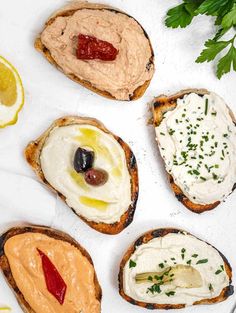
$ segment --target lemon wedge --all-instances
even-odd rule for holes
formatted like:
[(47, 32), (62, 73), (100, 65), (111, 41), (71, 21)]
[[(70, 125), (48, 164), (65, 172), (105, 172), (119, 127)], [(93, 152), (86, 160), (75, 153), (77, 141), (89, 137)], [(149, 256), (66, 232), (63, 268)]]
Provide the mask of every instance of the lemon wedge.
[(17, 121), (19, 112), (23, 106), (24, 102), (24, 91), (21, 79), (16, 69), (4, 58), (0, 55), (0, 128), (15, 124)]

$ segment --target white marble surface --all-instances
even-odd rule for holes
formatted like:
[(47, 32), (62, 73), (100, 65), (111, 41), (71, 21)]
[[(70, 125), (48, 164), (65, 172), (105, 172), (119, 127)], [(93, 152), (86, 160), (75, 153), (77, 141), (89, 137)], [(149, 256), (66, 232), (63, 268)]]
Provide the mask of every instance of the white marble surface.
[[(198, 65), (193, 62), (202, 49), (204, 40), (213, 35), (212, 18), (198, 17), (187, 30), (173, 30), (165, 28), (163, 24), (166, 11), (170, 7), (179, 1), (144, 0), (106, 0), (106, 2), (126, 11), (141, 22), (151, 38), (156, 56), (156, 73), (150, 87), (142, 99), (131, 103), (106, 100), (72, 82), (51, 66), (33, 47), (33, 41), (47, 18), (55, 9), (64, 4), (64, 0), (42, 0), (38, 1), (26, 0), (9, 0), (1, 3), (0, 16), (0, 53), (15, 65), (21, 74), (24, 84), (26, 96), (25, 105), (16, 125), (0, 131), (0, 169), (25, 176), (37, 180), (23, 158), (23, 149), (30, 140), (36, 138), (54, 119), (67, 114), (79, 114), (98, 118), (104, 122), (107, 127), (130, 144), (137, 158), (140, 177), (140, 194), (134, 221), (128, 228), (119, 235), (113, 237), (100, 234), (91, 229), (78, 219), (59, 199), (55, 206), (53, 200), (49, 202), (48, 210), (56, 210), (56, 216), (53, 220), (50, 213), (48, 223), (69, 233), (87, 248), (93, 259), (103, 291), (102, 313), (118, 313), (122, 312), (137, 313), (146, 311), (127, 303), (119, 296), (117, 277), (120, 259), (128, 246), (145, 231), (153, 228), (171, 226), (185, 229), (216, 246), (227, 256), (233, 268), (236, 269), (236, 221), (236, 192), (214, 211), (198, 216), (184, 208), (174, 197), (169, 187), (154, 139), (153, 127), (147, 126), (149, 115), (147, 103), (161, 93), (172, 93), (181, 89), (190, 87), (197, 88), (203, 87), (216, 92), (221, 95), (236, 113), (236, 73), (229, 74), (220, 81), (215, 77), (213, 64)], [(229, 313), (235, 301), (234, 296), (225, 302), (214, 306), (188, 308), (183, 312), (214, 313)], [(0, 281), (0, 303), (10, 305), (15, 313), (22, 312), (1, 276)], [(4, 205), (9, 202), (5, 196), (4, 201), (0, 198), (0, 215), (11, 214), (8, 210), (18, 210), (17, 201), (14, 201), (15, 208)], [(42, 201), (41, 185), (39, 191), (30, 201), (26, 201), (27, 206), (38, 204)], [(10, 203), (11, 196), (17, 199), (16, 186), (12, 185), (11, 193), (7, 192)], [(1, 229), (6, 226), (0, 217)], [(22, 220), (28, 219), (23, 213)], [(51, 193), (45, 189), (45, 194)]]

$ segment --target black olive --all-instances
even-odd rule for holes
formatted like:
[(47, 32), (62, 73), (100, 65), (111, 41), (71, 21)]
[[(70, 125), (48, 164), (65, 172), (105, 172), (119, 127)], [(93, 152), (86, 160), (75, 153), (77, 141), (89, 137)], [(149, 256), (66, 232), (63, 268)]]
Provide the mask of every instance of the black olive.
[(74, 168), (76, 172), (81, 173), (86, 171), (92, 167), (93, 166), (94, 158), (94, 152), (79, 147), (76, 151), (74, 158)]

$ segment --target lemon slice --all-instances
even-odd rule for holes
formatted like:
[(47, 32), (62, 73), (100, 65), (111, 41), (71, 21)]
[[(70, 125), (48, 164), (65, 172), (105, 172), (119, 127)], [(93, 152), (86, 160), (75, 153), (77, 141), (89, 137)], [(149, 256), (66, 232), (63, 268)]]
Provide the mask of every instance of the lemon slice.
[(18, 117), (18, 113), (23, 106), (24, 102), (24, 91), (21, 79), (18, 73), (14, 67), (5, 59), (0, 55), (0, 128), (7, 127), (5, 126), (16, 124)]

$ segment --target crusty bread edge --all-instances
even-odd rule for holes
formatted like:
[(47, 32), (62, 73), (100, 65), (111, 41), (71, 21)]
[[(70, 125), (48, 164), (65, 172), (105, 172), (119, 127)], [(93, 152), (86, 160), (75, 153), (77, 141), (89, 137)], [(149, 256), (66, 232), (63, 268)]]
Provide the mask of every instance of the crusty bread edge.
[[(13, 290), (18, 302), (22, 309), (26, 313), (36, 313), (30, 306), (17, 286), (15, 280), (11, 271), (10, 265), (4, 251), (4, 246), (7, 240), (13, 236), (25, 233), (41, 233), (46, 235), (52, 238), (66, 242), (79, 249), (83, 256), (87, 258), (90, 263), (94, 269), (94, 264), (88, 252), (84, 248), (80, 246), (80, 244), (67, 234), (58, 230), (53, 229), (48, 227), (41, 226), (27, 225), (28, 226), (15, 227), (10, 229), (2, 235), (0, 237), (0, 268), (10, 288)], [(102, 296), (102, 292), (96, 273), (95, 268), (94, 270), (94, 282), (96, 299), (101, 303)]]
[(49, 184), (44, 175), (41, 167), (40, 160), (40, 155), (45, 142), (50, 133), (54, 128), (58, 127), (71, 125), (76, 124), (86, 124), (94, 126), (98, 128), (106, 133), (111, 135), (120, 145), (124, 151), (126, 159), (127, 165), (131, 180), (131, 203), (129, 207), (125, 213), (121, 217), (120, 221), (113, 224), (97, 223), (88, 220), (82, 216), (78, 214), (71, 208), (79, 217), (91, 227), (100, 232), (113, 235), (119, 233), (127, 227), (133, 220), (134, 215), (139, 192), (138, 171), (136, 160), (134, 155), (129, 146), (119, 137), (110, 132), (101, 122), (93, 118), (82, 117), (74, 116), (67, 116), (54, 121), (53, 124), (37, 139), (29, 143), (25, 150), (25, 157), (27, 161), (42, 182), (59, 195), (62, 200), (66, 203), (66, 198)]
[[(163, 237), (170, 233), (190, 234), (182, 230), (173, 228), (162, 228), (149, 231), (144, 234), (133, 243), (127, 251), (124, 256), (120, 264), (120, 269), (118, 278), (119, 282), (119, 292), (121, 296), (127, 301), (134, 305), (137, 305), (144, 308), (149, 309), (163, 309), (167, 310), (172, 309), (181, 309), (187, 306), (184, 304), (161, 304), (147, 303), (135, 300), (125, 294), (123, 286), (124, 267), (131, 256), (135, 251), (137, 247), (148, 242), (154, 238)], [(231, 284), (232, 280), (232, 269), (228, 261), (223, 254), (207, 242), (205, 243), (216, 249), (224, 260), (225, 269), (227, 274), (229, 278), (229, 286), (225, 287), (221, 292), (220, 295), (212, 299), (206, 299), (196, 302), (192, 305), (211, 304), (218, 303), (226, 300), (230, 296), (234, 293), (234, 288)], [(200, 240), (199, 238), (195, 237), (196, 238)]]
[[(124, 12), (118, 9), (108, 5), (97, 4), (93, 3), (74, 1), (74, 6), (75, 7), (71, 8), (70, 4), (67, 5), (53, 14), (45, 24), (44, 29), (49, 25), (59, 16), (68, 16), (72, 15), (76, 11), (81, 9), (85, 9), (108, 10), (112, 11), (115, 13), (121, 13), (126, 15), (132, 18), (140, 25), (143, 30), (145, 37), (148, 39), (152, 54), (150, 60), (150, 64), (154, 64), (154, 51), (149, 37), (144, 29), (140, 23), (131, 16)], [(72, 74), (65, 74), (60, 66), (56, 62), (53, 58), (50, 52), (43, 44), (41, 40), (41, 32), (36, 39), (34, 45), (36, 50), (40, 52), (47, 60), (59, 70), (64, 73), (67, 77), (99, 95), (109, 99), (120, 100), (116, 98), (106, 91), (98, 89), (89, 82), (85, 80), (81, 79), (76, 76)], [(142, 85), (138, 87), (128, 101), (137, 100), (142, 97), (150, 84), (151, 79), (147, 81)]]
[[(191, 93), (195, 93), (201, 96), (211, 93), (205, 89), (185, 89), (175, 94), (170, 96), (162, 95), (156, 97), (152, 103), (153, 123), (154, 127), (158, 126), (162, 122), (163, 114), (168, 111), (175, 109), (177, 99), (182, 98), (186, 95)], [(217, 207), (221, 202), (219, 201), (211, 204), (203, 205), (194, 203), (189, 199), (185, 196), (183, 192), (178, 185), (176, 185), (172, 176), (168, 174), (170, 184), (172, 189), (175, 194), (176, 198), (186, 207), (193, 212), (199, 214), (204, 212), (209, 211)], [(229, 109), (232, 119), (235, 123), (235, 118), (232, 111)]]

